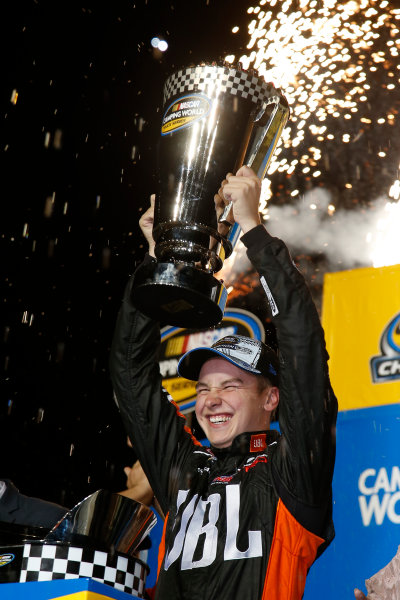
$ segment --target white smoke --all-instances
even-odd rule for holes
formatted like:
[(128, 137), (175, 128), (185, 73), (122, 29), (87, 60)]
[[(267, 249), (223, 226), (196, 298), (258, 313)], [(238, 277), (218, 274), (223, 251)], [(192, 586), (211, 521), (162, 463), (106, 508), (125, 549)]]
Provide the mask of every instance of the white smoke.
[(367, 241), (368, 237), (375, 226), (377, 218), (376, 210), (372, 209), (365, 210), (340, 210), (329, 215), (328, 208), (331, 204), (331, 198), (329, 192), (322, 188), (317, 188), (305, 194), (295, 205), (270, 206), (266, 226), (271, 235), (282, 238), (290, 248), (309, 254), (324, 254), (330, 263), (340, 263), (343, 268), (348, 268), (358, 265), (371, 266), (371, 245)]
[(289, 247), (308, 254), (324, 254), (331, 266), (340, 269), (347, 269), (364, 266), (379, 266), (400, 263), (400, 244), (396, 243), (400, 222), (400, 204), (388, 202), (387, 197), (380, 197), (368, 206), (350, 210), (340, 209), (335, 212), (329, 191), (322, 188), (316, 188), (303, 196), (295, 206), (271, 206), (268, 211), (269, 217), (266, 226), (270, 233), (285, 240)]
[[(292, 254), (323, 255), (329, 272), (362, 267), (390, 265), (400, 263), (400, 244), (398, 239), (400, 227), (400, 203), (388, 202), (387, 197), (380, 197), (367, 207), (358, 207), (353, 210), (340, 209), (335, 212), (330, 193), (324, 188), (315, 188), (300, 198), (297, 203), (279, 206), (269, 205), (265, 225), (269, 233), (284, 240)], [(228, 283), (237, 274), (247, 270), (251, 265), (247, 258), (244, 246), (239, 242), (232, 256), (226, 262), (223, 269), (219, 275)]]

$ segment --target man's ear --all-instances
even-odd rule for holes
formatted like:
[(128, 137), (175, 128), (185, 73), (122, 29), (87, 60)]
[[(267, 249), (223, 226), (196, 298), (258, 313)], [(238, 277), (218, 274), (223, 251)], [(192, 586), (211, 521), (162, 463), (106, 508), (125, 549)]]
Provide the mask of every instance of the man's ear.
[(275, 386), (266, 389), (264, 408), (267, 412), (272, 413), (277, 407), (279, 403), (279, 388)]

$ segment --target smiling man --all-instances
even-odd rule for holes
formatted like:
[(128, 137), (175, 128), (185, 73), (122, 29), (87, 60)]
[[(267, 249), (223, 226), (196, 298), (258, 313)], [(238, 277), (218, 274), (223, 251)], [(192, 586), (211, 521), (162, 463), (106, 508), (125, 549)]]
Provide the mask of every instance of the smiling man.
[[(156, 598), (164, 600), (298, 600), (302, 598), (309, 568), (334, 537), (331, 485), (335, 458), (335, 430), (337, 403), (330, 385), (324, 336), (318, 315), (303, 277), (295, 267), (283, 241), (270, 236), (260, 222), (258, 207), (261, 183), (251, 169), (243, 167), (234, 175), (228, 175), (216, 197), (216, 205), (232, 202), (234, 219), (241, 227), (248, 256), (259, 273), (276, 330), (279, 349), (278, 354), (260, 341), (236, 335), (224, 337), (209, 348), (197, 348), (185, 354), (179, 362), (178, 371), (181, 376), (197, 382), (196, 416), (211, 445), (204, 447), (195, 439), (171, 397), (162, 388), (157, 354), (160, 338), (159, 325), (133, 307), (129, 299), (134, 276), (128, 285), (118, 319), (111, 352), (110, 367), (115, 394), (125, 426), (166, 519), (160, 551)], [(147, 260), (155, 260), (152, 235), (153, 199), (151, 208), (143, 215), (140, 224), (149, 244)], [(280, 433), (270, 429), (271, 417), (279, 408)]]
[(197, 382), (196, 386), (197, 398), (195, 409), (197, 419), (211, 445), (217, 448), (229, 447), (238, 434), (249, 431), (264, 431), (269, 429), (271, 417), (279, 402), (279, 391), (277, 386), (278, 360), (276, 354), (262, 342), (241, 336), (227, 336), (217, 342), (211, 348), (198, 348), (187, 353), (179, 362), (178, 371), (181, 376)]

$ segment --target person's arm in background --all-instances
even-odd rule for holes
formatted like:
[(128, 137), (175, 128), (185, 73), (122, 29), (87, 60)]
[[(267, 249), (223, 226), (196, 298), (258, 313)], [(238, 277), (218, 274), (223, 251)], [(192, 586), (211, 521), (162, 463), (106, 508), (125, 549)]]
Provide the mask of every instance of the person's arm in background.
[(164, 515), (147, 478), (140, 464), (139, 460), (137, 460), (132, 467), (125, 467), (124, 471), (127, 477), (126, 488), (118, 493), (123, 496), (125, 496), (150, 507), (153, 506), (160, 516), (164, 519)]
[(148, 506), (152, 504), (154, 496), (154, 493), (142, 468), (138, 460), (130, 467), (125, 467), (124, 471), (127, 477), (126, 488), (118, 493), (123, 496), (125, 496), (137, 501)]
[(391, 600), (400, 596), (400, 546), (398, 546), (397, 551), (393, 558), (382, 568), (369, 578), (365, 580), (365, 584), (367, 591), (367, 597), (362, 591), (355, 587), (354, 594), (356, 600), (367, 600), (371, 599), (378, 600)]
[(2, 491), (0, 498), (0, 521), (10, 523), (35, 527), (53, 528), (60, 519), (67, 513), (69, 509), (55, 503), (38, 498), (21, 494), (13, 482), (7, 479), (0, 480)]

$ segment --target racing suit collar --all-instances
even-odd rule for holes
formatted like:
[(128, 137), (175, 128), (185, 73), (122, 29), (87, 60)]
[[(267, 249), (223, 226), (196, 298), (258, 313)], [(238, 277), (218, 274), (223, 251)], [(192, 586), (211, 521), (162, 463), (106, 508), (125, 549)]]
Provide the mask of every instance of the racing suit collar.
[(211, 449), (216, 457), (222, 457), (228, 455), (246, 455), (250, 453), (254, 453), (264, 451), (270, 443), (276, 442), (279, 437), (279, 432), (276, 430), (265, 430), (267, 431), (246, 432), (238, 435), (233, 441), (232, 445), (226, 448), (217, 448), (211, 445)]

